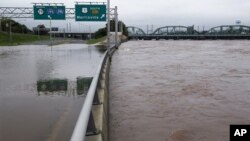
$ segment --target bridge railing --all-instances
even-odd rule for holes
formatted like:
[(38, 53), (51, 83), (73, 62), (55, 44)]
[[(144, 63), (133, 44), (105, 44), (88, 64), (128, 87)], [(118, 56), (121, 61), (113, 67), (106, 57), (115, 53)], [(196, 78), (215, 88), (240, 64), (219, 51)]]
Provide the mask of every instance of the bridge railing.
[(111, 47), (111, 55), (109, 55), (106, 51), (99, 65), (96, 73), (93, 79), (89, 89), (84, 103), (79, 116), (75, 127), (72, 135), (70, 141), (84, 141), (86, 138), (86, 136), (92, 136), (92, 140), (96, 140), (107, 141), (108, 139), (108, 97), (109, 89), (108, 91), (109, 85), (109, 72), (111, 60), (111, 57), (115, 50), (114, 46), (112, 49)]
[(217, 36), (223, 35), (227, 36), (228, 35), (237, 36), (241, 36), (250, 35), (250, 26), (242, 25), (220, 25), (222, 26), (217, 26), (209, 29), (209, 30), (198, 31), (194, 29), (194, 26), (165, 26), (157, 28), (157, 29), (150, 34), (145, 34), (145, 33), (142, 29), (138, 27), (128, 26), (127, 28), (129, 32), (129, 37), (137, 36), (138, 37), (142, 36), (144, 37), (149, 36), (147, 37), (156, 36), (176, 36), (174, 35), (183, 36), (194, 36), (192, 35), (199, 36), (203, 36), (212, 35), (214, 36), (219, 35)]

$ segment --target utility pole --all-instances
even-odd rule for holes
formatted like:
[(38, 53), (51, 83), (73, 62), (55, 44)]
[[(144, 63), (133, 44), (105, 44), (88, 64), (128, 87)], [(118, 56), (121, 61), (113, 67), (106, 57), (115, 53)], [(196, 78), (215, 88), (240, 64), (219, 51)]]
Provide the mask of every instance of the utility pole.
[(148, 33), (149, 28), (148, 30), (148, 24), (147, 27), (147, 35)]
[(68, 22), (67, 24), (66, 22), (66, 32), (69, 32)]
[(88, 38), (92, 39), (92, 32), (91, 34), (92, 30), (91, 32), (91, 26), (89, 24), (89, 29), (90, 37)]
[(63, 30), (64, 36), (63, 34), (65, 40), (65, 28), (63, 28)]
[(116, 5), (115, 8), (115, 46), (118, 47), (118, 9)]
[(110, 48), (110, 0), (107, 0), (107, 10), (108, 8), (107, 14), (108, 18), (107, 25), (107, 44), (108, 54), (111, 55)]
[(71, 23), (69, 23), (69, 30), (71, 33)]
[(155, 32), (154, 31), (154, 25), (152, 23), (151, 29), (151, 33)]
[(81, 23), (78, 23), (78, 29), (79, 27), (78, 32), (80, 33), (81, 32), (80, 29), (81, 31), (80, 24)]

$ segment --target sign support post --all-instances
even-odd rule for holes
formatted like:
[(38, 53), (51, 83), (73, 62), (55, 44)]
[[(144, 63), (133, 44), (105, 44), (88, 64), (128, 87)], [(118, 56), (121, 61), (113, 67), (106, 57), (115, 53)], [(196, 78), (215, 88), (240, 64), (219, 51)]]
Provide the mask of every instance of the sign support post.
[(107, 44), (108, 54), (111, 55), (110, 48), (110, 0), (107, 0), (107, 10), (108, 8), (107, 13), (108, 18), (106, 19), (108, 19), (107, 24)]
[(118, 11), (116, 10), (118, 10), (116, 5), (115, 8), (115, 46), (117, 49), (118, 45)]

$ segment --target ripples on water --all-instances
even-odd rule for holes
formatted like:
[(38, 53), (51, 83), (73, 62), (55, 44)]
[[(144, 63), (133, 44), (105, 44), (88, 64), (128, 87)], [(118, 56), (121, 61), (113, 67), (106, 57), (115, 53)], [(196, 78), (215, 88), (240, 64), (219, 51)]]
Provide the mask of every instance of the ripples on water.
[(15, 140), (26, 141), (52, 141), (57, 140), (64, 141), (68, 141), (71, 135), (83, 103), (86, 92), (92, 77), (95, 73), (104, 52), (103, 47), (97, 47), (78, 44), (66, 44), (51, 47), (43, 46), (34, 46), (0, 47), (0, 140), (7, 141)]
[(113, 57), (110, 82), (110, 114), (110, 135), (111, 141), (229, 141), (229, 124), (250, 124), (250, 85), (250, 40), (241, 40), (227, 41), (223, 40), (211, 41), (197, 41), (181, 40), (177, 41), (162, 41), (131, 41), (124, 43), (114, 55)]

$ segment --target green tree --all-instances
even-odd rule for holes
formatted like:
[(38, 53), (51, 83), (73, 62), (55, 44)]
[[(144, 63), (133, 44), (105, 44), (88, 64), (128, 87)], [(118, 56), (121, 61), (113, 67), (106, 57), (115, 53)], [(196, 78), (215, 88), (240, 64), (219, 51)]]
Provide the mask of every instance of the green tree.
[(107, 35), (107, 28), (101, 28), (95, 32), (94, 35), (96, 39), (99, 38), (103, 37)]
[(26, 25), (22, 24), (19, 23), (14, 20), (10, 19), (11, 18), (2, 17), (1, 22), (1, 28), (2, 28), (1, 30), (6, 32), (10, 32), (10, 23), (11, 25), (11, 32), (16, 33), (28, 33), (32, 32), (31, 30), (26, 27)]
[[(106, 27), (102, 28), (101, 28), (97, 31), (94, 33), (95, 37), (96, 38), (100, 38), (107, 35), (107, 24)], [(122, 29), (123, 35), (128, 36), (128, 33), (126, 25), (121, 21), (119, 21), (118, 24), (118, 32), (121, 32), (121, 27), (122, 25)], [(110, 22), (110, 30), (111, 32), (115, 32), (115, 22), (116, 21), (112, 20)]]
[(40, 35), (47, 35), (49, 31), (49, 29), (44, 26), (46, 25), (41, 24), (39, 25), (36, 26), (38, 27), (33, 28), (33, 32), (37, 35), (39, 34)]

